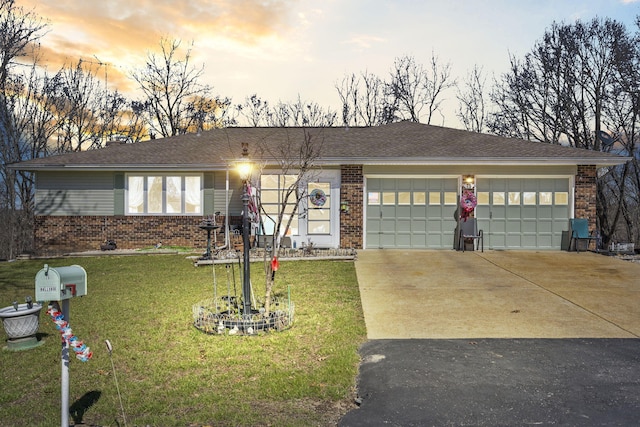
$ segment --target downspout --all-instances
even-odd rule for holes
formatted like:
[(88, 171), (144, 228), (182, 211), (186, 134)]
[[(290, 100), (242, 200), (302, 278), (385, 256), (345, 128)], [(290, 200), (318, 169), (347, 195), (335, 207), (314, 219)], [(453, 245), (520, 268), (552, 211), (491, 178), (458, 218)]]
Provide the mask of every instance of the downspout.
[(215, 248), (216, 250), (227, 249), (230, 247), (230, 242), (229, 231), (230, 233), (229, 224), (229, 168), (227, 165), (226, 176), (225, 199), (225, 220), (224, 229), (225, 241), (223, 246), (217, 247)]

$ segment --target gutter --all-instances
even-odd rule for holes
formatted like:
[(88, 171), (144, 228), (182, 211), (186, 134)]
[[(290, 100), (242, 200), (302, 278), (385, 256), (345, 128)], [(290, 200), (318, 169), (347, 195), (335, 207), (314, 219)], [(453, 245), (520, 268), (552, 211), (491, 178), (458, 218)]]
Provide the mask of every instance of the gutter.
[[(633, 159), (633, 157), (611, 155), (599, 157), (533, 157), (529, 158), (517, 157), (506, 157), (502, 158), (488, 157), (449, 157), (427, 158), (403, 157), (390, 159), (381, 157), (376, 158), (360, 156), (356, 157), (327, 157), (317, 159), (316, 166), (337, 166), (347, 164), (376, 165), (391, 165), (448, 166), (464, 164), (469, 165), (521, 166), (526, 165), (560, 165), (564, 166), (587, 165), (595, 165), (601, 167), (621, 165)], [(209, 163), (205, 164), (101, 164), (32, 164), (28, 161), (21, 163), (14, 163), (7, 166), (11, 170), (36, 171), (94, 171), (98, 170), (107, 171), (171, 171), (200, 172), (227, 171), (228, 163), (213, 164)], [(278, 166), (279, 162), (260, 159), (254, 159), (264, 163), (265, 166)]]

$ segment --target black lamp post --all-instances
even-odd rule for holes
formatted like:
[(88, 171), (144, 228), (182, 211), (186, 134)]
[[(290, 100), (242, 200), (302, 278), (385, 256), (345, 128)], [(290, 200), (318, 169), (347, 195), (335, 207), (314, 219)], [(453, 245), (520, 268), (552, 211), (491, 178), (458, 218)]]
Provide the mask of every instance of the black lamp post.
[(250, 229), (249, 214), (248, 210), (250, 197), (248, 184), (250, 179), (252, 166), (248, 159), (248, 143), (243, 143), (242, 161), (238, 163), (238, 170), (243, 183), (243, 192), (242, 196), (243, 210), (243, 253), (244, 257), (242, 294), (243, 304), (243, 316), (245, 320), (250, 320), (251, 316), (251, 295), (250, 272)]

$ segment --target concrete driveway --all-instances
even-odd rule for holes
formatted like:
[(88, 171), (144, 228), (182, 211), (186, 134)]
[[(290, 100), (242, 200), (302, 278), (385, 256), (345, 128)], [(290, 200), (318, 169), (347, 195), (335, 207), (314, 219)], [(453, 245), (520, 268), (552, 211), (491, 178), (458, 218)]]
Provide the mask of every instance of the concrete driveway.
[(483, 338), (640, 338), (640, 264), (588, 252), (534, 251), (502, 251), (470, 252), (415, 250), (367, 250), (359, 253), (356, 268), (369, 339), (424, 338), (429, 339)]
[(359, 407), (346, 414), (339, 422), (339, 427), (400, 426), (522, 426), (526, 425), (615, 426), (638, 425), (640, 413), (640, 265), (591, 253), (496, 251), (481, 252), (369, 250), (359, 252), (356, 267), (369, 340), (360, 349), (362, 360), (358, 382)]

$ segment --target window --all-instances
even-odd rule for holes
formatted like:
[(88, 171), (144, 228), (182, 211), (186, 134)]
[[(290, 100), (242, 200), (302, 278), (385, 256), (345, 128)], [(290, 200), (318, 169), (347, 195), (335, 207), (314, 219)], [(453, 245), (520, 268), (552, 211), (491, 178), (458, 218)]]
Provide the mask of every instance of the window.
[(504, 192), (493, 192), (493, 205), (505, 205), (505, 196)]
[(489, 202), (490, 192), (478, 191), (477, 194), (477, 204), (480, 205), (489, 205)]
[[(264, 229), (263, 232), (266, 235), (273, 235), (278, 215), (282, 205), (285, 201), (286, 193), (290, 186), (296, 182), (297, 175), (261, 175), (260, 180), (260, 201), (263, 212), (261, 212)], [(292, 216), (296, 201), (295, 194), (291, 194), (288, 200), (288, 204), (284, 210), (282, 225), (284, 227), (288, 224), (289, 220)], [(287, 230), (286, 235), (299, 235), (299, 227), (298, 216), (297, 214), (292, 218), (289, 230)]]
[(536, 203), (536, 193), (534, 192), (523, 192), (523, 205), (535, 205)]
[(444, 192), (444, 204), (447, 205), (457, 205), (458, 203), (458, 196), (456, 192)]
[(382, 201), (383, 205), (395, 205), (396, 203), (396, 193), (394, 192), (383, 192), (382, 195)]
[(398, 192), (398, 204), (401, 205), (410, 205), (411, 203), (411, 193), (409, 192)]
[(379, 205), (380, 203), (380, 193), (378, 192), (368, 192), (368, 204), (371, 205)]
[(425, 205), (426, 203), (426, 199), (425, 192), (413, 192), (413, 204), (416, 205)]
[(317, 182), (308, 184), (307, 190), (309, 195), (307, 230), (307, 234), (330, 234), (331, 230), (331, 192), (330, 183), (326, 182)]
[(568, 199), (569, 197), (568, 192), (555, 192), (555, 204), (558, 205), (568, 205)]
[(128, 175), (127, 180), (126, 212), (133, 215), (138, 214), (170, 215), (181, 214), (192, 214), (196, 215), (202, 213), (201, 176), (190, 175), (186, 176), (172, 175)]

